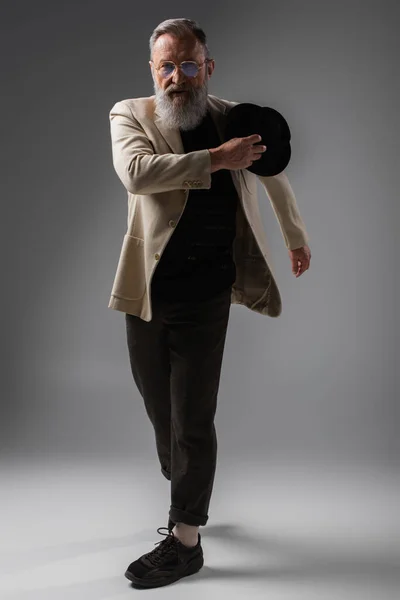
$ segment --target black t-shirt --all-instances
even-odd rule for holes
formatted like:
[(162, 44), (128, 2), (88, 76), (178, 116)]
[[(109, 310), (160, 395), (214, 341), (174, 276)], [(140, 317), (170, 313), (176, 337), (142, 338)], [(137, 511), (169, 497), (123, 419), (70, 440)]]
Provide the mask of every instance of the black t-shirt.
[[(236, 213), (238, 197), (230, 172), (226, 170), (220, 170), (211, 174), (211, 188), (190, 190), (184, 211), (166, 247), (156, 268), (151, 284), (152, 294), (163, 299), (179, 300), (206, 299), (225, 290), (235, 282), (236, 270), (232, 252), (232, 246), (236, 233)], [(185, 153), (219, 146), (222, 142), (219, 137), (210, 113), (208, 111), (203, 120), (195, 129), (188, 131), (180, 131)]]

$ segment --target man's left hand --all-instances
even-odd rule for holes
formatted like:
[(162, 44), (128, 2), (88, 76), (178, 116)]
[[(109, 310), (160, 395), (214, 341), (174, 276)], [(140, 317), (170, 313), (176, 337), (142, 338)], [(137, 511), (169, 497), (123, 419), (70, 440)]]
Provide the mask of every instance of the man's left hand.
[(295, 276), (298, 277), (304, 272), (309, 269), (310, 262), (311, 256), (310, 248), (306, 245), (299, 248), (291, 250), (288, 250), (289, 256), (291, 260), (292, 264), (292, 271)]

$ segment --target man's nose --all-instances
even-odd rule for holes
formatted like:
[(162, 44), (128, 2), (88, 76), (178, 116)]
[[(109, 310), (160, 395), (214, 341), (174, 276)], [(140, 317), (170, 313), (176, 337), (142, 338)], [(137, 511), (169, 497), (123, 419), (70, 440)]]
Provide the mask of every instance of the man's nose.
[(184, 81), (185, 79), (185, 75), (184, 75), (179, 67), (177, 67), (174, 72), (172, 80), (174, 84), (178, 84), (178, 85)]

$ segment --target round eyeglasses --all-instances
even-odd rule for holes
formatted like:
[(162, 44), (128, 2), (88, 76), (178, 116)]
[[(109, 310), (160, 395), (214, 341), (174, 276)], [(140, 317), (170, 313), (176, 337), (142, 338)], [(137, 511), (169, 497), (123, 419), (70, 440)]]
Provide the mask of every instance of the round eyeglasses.
[[(192, 78), (197, 76), (200, 69), (204, 64), (209, 62), (213, 59), (206, 59), (203, 63), (199, 64), (194, 61), (185, 61), (178, 65), (171, 61), (163, 61), (159, 66), (155, 68), (159, 73), (162, 78), (166, 79), (170, 77), (175, 71), (177, 67), (181, 69), (183, 73), (186, 77)], [(149, 61), (153, 64), (154, 65), (153, 61)]]

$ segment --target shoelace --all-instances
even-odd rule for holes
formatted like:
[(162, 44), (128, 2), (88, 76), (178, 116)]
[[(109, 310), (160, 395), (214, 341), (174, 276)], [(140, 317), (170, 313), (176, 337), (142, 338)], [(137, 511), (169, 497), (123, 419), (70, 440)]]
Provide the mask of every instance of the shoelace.
[[(177, 554), (177, 550), (175, 542), (175, 536), (173, 532), (169, 530), (165, 527), (161, 527), (156, 530), (161, 535), (167, 536), (164, 539), (157, 542), (154, 544), (156, 545), (160, 544), (159, 547), (153, 550), (146, 555), (146, 558), (152, 565), (157, 566), (168, 553)], [(160, 532), (161, 529), (167, 530), (167, 534)]]

